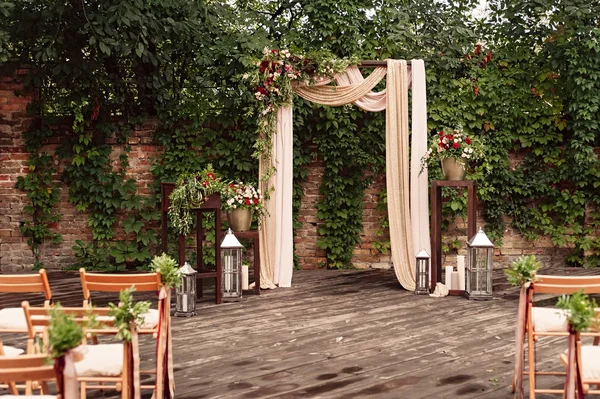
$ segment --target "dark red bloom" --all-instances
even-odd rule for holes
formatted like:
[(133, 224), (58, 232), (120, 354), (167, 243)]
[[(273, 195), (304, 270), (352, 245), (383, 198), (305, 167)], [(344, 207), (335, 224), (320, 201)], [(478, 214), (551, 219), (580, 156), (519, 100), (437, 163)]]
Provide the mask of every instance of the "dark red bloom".
[(208, 185), (208, 181), (203, 181), (202, 184), (202, 186), (207, 187)]
[(470, 145), (471, 144), (471, 140), (468, 136), (465, 140), (466, 143)]
[(445, 136), (447, 137), (446, 138), (451, 141), (453, 141), (453, 136), (450, 134), (449, 134)]
[(261, 62), (260, 67), (260, 73), (264, 73), (270, 65), (270, 62), (267, 60), (265, 60)]
[(488, 61), (491, 61), (492, 59), (492, 51), (490, 51), (487, 53), (487, 57)]
[(439, 135), (443, 137), (444, 135), (444, 131), (443, 130), (439, 132)]
[(259, 200), (258, 202), (258, 199), (254, 199), (253, 202), (254, 204), (258, 204)]
[(272, 49), (271, 52), (273, 54), (278, 54), (278, 49)]
[(479, 45), (476, 45), (474, 52), (474, 56), (475, 54), (476, 56), (480, 54), (481, 49), (481, 45), (477, 44)]
[(251, 204), (249, 199), (246, 198), (245, 200), (245, 204), (248, 205), (250, 205)]
[(215, 180), (215, 176), (214, 173), (209, 172), (207, 175), (207, 177), (213, 180)]
[(460, 143), (453, 143), (452, 146), (453, 148), (458, 149), (460, 145), (458, 144)]
[(257, 91), (266, 96), (267, 94), (268, 96), (268, 91), (263, 87), (259, 87), (257, 90)]
[(231, 188), (235, 188), (237, 186), (233, 183), (232, 183), (228, 186)]

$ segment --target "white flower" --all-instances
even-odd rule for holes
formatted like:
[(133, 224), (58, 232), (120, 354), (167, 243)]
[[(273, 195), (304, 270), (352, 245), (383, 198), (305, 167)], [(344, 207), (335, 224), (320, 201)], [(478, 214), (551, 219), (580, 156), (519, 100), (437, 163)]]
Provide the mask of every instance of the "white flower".
[(458, 143), (458, 139), (455, 138), (453, 141), (455, 142), (453, 143)]
[(461, 156), (466, 158), (467, 157), (469, 156), (465, 153), (464, 152)]
[(448, 140), (445, 136), (442, 140), (443, 145), (444, 144), (447, 144), (448, 142)]
[(469, 153), (473, 153), (473, 148), (468, 147), (470, 148), (468, 148), (469, 152)]
[(245, 80), (249, 78), (249, 74), (247, 73), (246, 73), (241, 77)]
[(258, 67), (260, 67), (261, 63), (261, 61), (258, 61), (255, 65)]
[(269, 54), (270, 51), (268, 47), (265, 46), (263, 50), (263, 54), (265, 55)]

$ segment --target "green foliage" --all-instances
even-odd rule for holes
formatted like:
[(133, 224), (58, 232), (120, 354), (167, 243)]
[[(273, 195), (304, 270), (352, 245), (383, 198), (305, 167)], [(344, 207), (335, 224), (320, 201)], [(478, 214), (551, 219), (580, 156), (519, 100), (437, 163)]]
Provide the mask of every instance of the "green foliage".
[(511, 285), (519, 287), (528, 282), (532, 283), (537, 280), (536, 273), (541, 268), (541, 264), (535, 257), (535, 255), (520, 256), (511, 266), (511, 268), (506, 269), (505, 272), (508, 281)]
[[(255, 86), (240, 77), (254, 72), (263, 48), (289, 48), (298, 54), (321, 49), (338, 58), (357, 56), (364, 59), (421, 58), (426, 61), (429, 130), (462, 124), (465, 133), (484, 142), (486, 163), (469, 168), (467, 177), (478, 181), (478, 199), (484, 203), (487, 233), (499, 244), (509, 218), (514, 228), (530, 239), (548, 235), (556, 245), (573, 248), (570, 262), (590, 266), (600, 263), (600, 238), (593, 237), (600, 224), (600, 166), (594, 148), (599, 145), (600, 89), (599, 5), (575, 0), (562, 1), (559, 8), (553, 0), (491, 0), (485, 19), (477, 20), (476, 1), (433, 1), (351, 0), (337, 3), (326, 0), (285, 1), (190, 2), (186, 0), (88, 3), (11, 0), (0, 5), (0, 61), (6, 66), (30, 65), (27, 86), (42, 92), (35, 110), (46, 127), (49, 114), (71, 117), (72, 133), (59, 151), (67, 165), (61, 178), (69, 185), (69, 197), (80, 210), (87, 212), (95, 241), (77, 245), (78, 263), (120, 269), (130, 265), (145, 266), (156, 240), (151, 223), (156, 219), (156, 189), (145, 204), (124, 172), (127, 156), (115, 153), (113, 143), (125, 149), (129, 132), (143, 118), (156, 115), (160, 124), (154, 140), (165, 149), (153, 161), (152, 172), (157, 182), (174, 181), (183, 173), (199, 171), (209, 163), (227, 180), (250, 181), (257, 177), (257, 164), (251, 156), (257, 139), (254, 100)], [(318, 206), (320, 247), (326, 249), (329, 267), (348, 267), (362, 230), (362, 199), (370, 174), (384, 170), (384, 115), (365, 113), (353, 108), (325, 109), (294, 98), (294, 211), (297, 216), (307, 164), (316, 157), (323, 161), (324, 183)], [(32, 147), (29, 174), (17, 183), (30, 197), (31, 223), (22, 227), (36, 254), (39, 243), (56, 238), (51, 231), (57, 192), (48, 176), (56, 174), (50, 152)], [(466, 198), (455, 190), (444, 190), (444, 226), (455, 217), (466, 214)], [(54, 134), (35, 127), (31, 131), (39, 144)], [(429, 169), (431, 179), (442, 176), (435, 164)], [(387, 251), (386, 243), (375, 243), (374, 249)]]
[(179, 267), (176, 261), (171, 257), (164, 253), (159, 256), (155, 256), (152, 260), (151, 265), (151, 269), (155, 271), (160, 271), (161, 275), (162, 284), (168, 288), (174, 288), (178, 287), (181, 283), (181, 274), (179, 271)]
[(23, 221), (20, 229), (28, 244), (31, 248), (35, 259), (34, 269), (43, 268), (39, 253), (39, 246), (48, 240), (56, 244), (62, 242), (62, 236), (58, 233), (52, 231), (52, 226), (61, 219), (61, 215), (54, 208), (59, 198), (59, 187), (54, 181), (53, 176), (56, 172), (55, 161), (54, 157), (41, 149), (41, 145), (45, 138), (49, 137), (52, 133), (48, 128), (41, 129), (30, 129), (24, 133), (26, 150), (30, 153), (28, 160), (28, 171), (26, 175), (18, 177), (15, 187), (27, 193), (27, 197), (30, 202), (23, 208), (25, 212), (32, 220)]
[(132, 336), (132, 332), (131, 330), (133, 326), (140, 327), (143, 325), (144, 321), (143, 315), (148, 312), (151, 303), (147, 301), (135, 302), (133, 300), (133, 293), (136, 287), (132, 287), (121, 291), (119, 295), (119, 301), (118, 305), (109, 302), (109, 307), (110, 309), (108, 315), (114, 317), (114, 324), (118, 331), (116, 338), (126, 342), (131, 342)]
[(98, 328), (99, 324), (93, 314), (93, 308), (91, 308), (83, 321), (77, 321), (71, 316), (62, 311), (61, 305), (57, 303), (54, 307), (48, 310), (50, 318), (48, 329), (48, 340), (50, 356), (54, 359), (58, 358), (64, 355), (70, 350), (80, 345), (83, 341), (85, 328)]
[(564, 295), (559, 298), (557, 302), (557, 307), (566, 311), (568, 321), (572, 329), (578, 332), (584, 331), (598, 324), (598, 320), (595, 320), (595, 309), (598, 306), (594, 298), (592, 298), (583, 291), (569, 295)]

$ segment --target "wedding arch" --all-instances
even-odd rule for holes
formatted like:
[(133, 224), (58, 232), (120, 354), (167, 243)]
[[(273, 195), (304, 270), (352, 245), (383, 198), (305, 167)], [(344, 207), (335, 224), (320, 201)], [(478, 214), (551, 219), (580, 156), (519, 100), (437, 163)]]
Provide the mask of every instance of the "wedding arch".
[[(324, 79), (315, 84), (304, 84), (300, 82), (291, 86), (294, 92), (309, 101), (330, 106), (340, 106), (352, 103), (367, 111), (375, 112), (386, 111), (386, 180), (391, 251), (393, 265), (397, 279), (406, 290), (415, 290), (415, 253), (425, 248), (430, 253), (428, 197), (428, 177), (426, 168), (421, 174), (420, 160), (427, 150), (427, 123), (425, 69), (423, 60), (414, 59), (410, 61), (389, 59), (385, 61), (364, 61), (357, 65), (348, 65), (344, 72), (335, 74), (332, 79)], [(267, 176), (269, 180), (259, 179), (262, 192), (274, 188), (265, 204), (269, 214), (264, 221), (260, 233), (261, 288), (291, 287), (293, 269), (292, 189), (293, 185), (293, 121), (292, 104), (290, 100), (276, 108), (269, 106), (263, 113), (272, 112), (276, 131), (269, 139), (271, 148), (263, 153), (259, 162), (259, 177)], [(409, 88), (412, 88), (411, 158), (409, 167)], [(380, 92), (372, 92), (373, 88), (386, 76), (386, 89)], [(366, 79), (362, 76), (359, 67), (374, 69)], [(256, 95), (258, 100), (264, 93), (260, 88)], [(263, 73), (264, 65), (258, 65)]]

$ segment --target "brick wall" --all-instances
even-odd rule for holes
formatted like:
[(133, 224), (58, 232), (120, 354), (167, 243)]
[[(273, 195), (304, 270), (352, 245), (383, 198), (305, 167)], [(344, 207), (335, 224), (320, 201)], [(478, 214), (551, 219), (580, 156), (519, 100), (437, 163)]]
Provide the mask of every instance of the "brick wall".
[[(27, 173), (27, 157), (22, 134), (33, 122), (26, 116), (26, 107), (32, 96), (16, 96), (13, 91), (22, 89), (22, 74), (0, 79), (0, 271), (15, 271), (32, 268), (33, 255), (19, 229), (20, 222), (27, 219), (22, 209), (27, 202), (26, 195), (14, 187), (18, 177)], [(316, 246), (319, 222), (316, 216), (316, 206), (320, 198), (319, 190), (325, 167), (319, 159), (310, 164), (310, 174), (304, 185), (304, 194), (299, 215), (302, 226), (297, 230), (294, 239), (300, 267), (306, 269), (323, 267), (326, 263), (325, 252)], [(68, 265), (74, 261), (72, 247), (77, 239), (90, 240), (91, 234), (88, 228), (86, 215), (78, 212), (68, 200), (68, 188), (61, 184), (60, 201), (57, 208), (63, 217), (55, 229), (63, 235), (64, 241), (59, 245), (45, 244), (41, 247), (42, 262), (49, 268), (60, 268)], [(381, 237), (377, 236), (380, 218), (386, 214), (376, 209), (379, 191), (385, 186), (385, 176), (377, 176), (370, 187), (365, 191), (363, 218), (364, 227), (361, 244), (357, 245), (354, 252), (353, 263), (358, 268), (378, 267), (390, 267), (390, 253), (382, 253), (372, 246), (375, 241), (387, 241), (390, 234), (385, 230)], [(504, 234), (504, 246), (495, 251), (495, 264), (500, 267), (505, 266), (522, 254), (536, 254), (544, 264), (555, 266), (563, 265), (568, 249), (555, 248), (549, 240), (543, 238), (530, 243), (509, 227)], [(126, 175), (137, 180), (140, 194), (148, 194), (152, 176), (150, 172), (151, 158), (162, 149), (152, 144), (151, 135), (157, 123), (150, 121), (133, 132), (128, 141), (131, 148), (129, 155), (130, 166)], [(448, 241), (458, 238), (462, 243), (466, 242), (466, 221), (457, 219), (443, 238)], [(60, 142), (62, 137), (56, 137), (43, 148), (52, 153)], [(456, 264), (455, 253), (444, 255), (442, 260), (444, 265)], [(108, 143), (113, 145), (115, 160), (123, 150), (116, 140)], [(478, 226), (484, 226), (483, 220), (478, 220)], [(58, 164), (59, 174), (64, 165)], [(458, 252), (464, 254), (464, 247)]]

